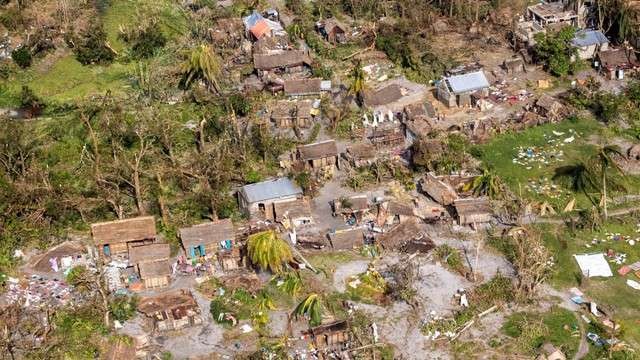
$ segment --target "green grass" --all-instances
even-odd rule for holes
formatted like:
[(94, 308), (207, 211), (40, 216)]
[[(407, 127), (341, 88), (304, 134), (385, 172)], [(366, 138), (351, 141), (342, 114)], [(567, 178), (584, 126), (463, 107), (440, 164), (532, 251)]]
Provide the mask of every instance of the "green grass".
[[(573, 161), (583, 158), (593, 153), (594, 146), (587, 143), (589, 137), (599, 131), (600, 125), (593, 119), (569, 119), (557, 124), (549, 124), (528, 129), (519, 133), (511, 133), (498, 136), (486, 144), (477, 147), (481, 154), (481, 160), (487, 165), (493, 168), (503, 181), (517, 194), (521, 193), (523, 197), (538, 201), (549, 201), (556, 209), (560, 206), (564, 207), (570, 196), (565, 196), (555, 199), (536, 192), (527, 190), (526, 185), (530, 180), (551, 179), (554, 173), (554, 169), (559, 166), (569, 164)], [(569, 137), (569, 130), (576, 131), (579, 135), (574, 142), (560, 146), (564, 153), (563, 161), (555, 162), (548, 165), (533, 165), (531, 169), (513, 162), (518, 153), (518, 147), (544, 147), (547, 143), (549, 136), (553, 136), (553, 131), (566, 133), (563, 137)], [(581, 194), (576, 194), (578, 204), (582, 206), (588, 203), (586, 197)]]
[(544, 313), (529, 313), (521, 312), (511, 315), (502, 326), (502, 332), (513, 340), (506, 346), (512, 348), (510, 352), (516, 352), (531, 355), (537, 354), (537, 349), (545, 343), (549, 342), (558, 347), (570, 358), (576, 353), (579, 345), (579, 339), (578, 321), (573, 312), (559, 307), (555, 307)]
[(71, 53), (57, 60), (46, 72), (39, 72), (33, 69), (19, 75), (12, 83), (12, 93), (17, 94), (23, 84), (29, 86), (36, 94), (47, 102), (52, 101), (62, 103), (85, 98), (92, 95), (103, 94), (108, 91), (117, 94), (126, 90), (129, 86), (129, 72), (132, 66), (115, 63), (108, 66), (82, 66)]
[[(593, 239), (606, 239), (606, 233), (616, 233), (629, 236), (633, 239), (640, 236), (636, 231), (637, 218), (631, 217), (617, 219), (610, 219), (600, 231), (592, 232), (583, 229), (572, 233), (565, 228), (546, 225), (540, 227), (543, 231), (545, 243), (552, 253), (556, 264), (555, 271), (551, 280), (552, 284), (559, 288), (568, 288), (574, 286), (580, 286), (587, 296), (594, 299), (597, 303), (606, 306), (614, 311), (613, 318), (621, 323), (624, 334), (623, 338), (635, 347), (640, 346), (640, 308), (637, 300), (640, 292), (626, 285), (626, 279), (640, 280), (631, 273), (624, 277), (620, 276), (617, 272), (622, 265), (610, 263), (614, 276), (609, 278), (601, 278), (583, 279), (580, 274), (580, 270), (572, 254), (604, 252), (611, 249), (618, 253), (627, 253), (627, 265), (640, 260), (640, 243), (633, 246), (628, 244), (623, 240), (614, 241), (610, 240), (600, 244), (592, 244)], [(588, 249), (585, 244), (592, 245)]]

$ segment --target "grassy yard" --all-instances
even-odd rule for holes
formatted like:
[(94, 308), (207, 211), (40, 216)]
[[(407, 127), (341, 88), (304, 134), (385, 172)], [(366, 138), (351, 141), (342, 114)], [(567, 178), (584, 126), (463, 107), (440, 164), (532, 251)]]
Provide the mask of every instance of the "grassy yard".
[[(565, 191), (551, 180), (554, 174), (554, 169), (559, 166), (566, 165), (591, 154), (594, 147), (586, 142), (588, 138), (599, 131), (600, 125), (593, 119), (569, 119), (557, 124), (549, 124), (529, 129), (519, 133), (511, 133), (498, 136), (486, 144), (479, 146), (482, 161), (493, 169), (514, 192), (535, 201), (547, 201), (555, 208), (564, 207), (573, 195)], [(578, 205), (583, 206), (588, 204), (586, 197), (582, 194), (577, 194)], [(531, 155), (537, 158), (531, 159), (519, 157), (519, 153), (527, 153), (527, 149), (531, 149)], [(572, 136), (574, 141), (565, 143), (565, 139), (570, 139)], [(561, 152), (562, 156), (556, 156)], [(551, 187), (556, 184), (556, 188)]]
[(549, 342), (561, 349), (570, 358), (577, 352), (580, 340), (579, 333), (578, 320), (572, 311), (557, 307), (553, 307), (550, 311), (543, 313), (526, 313), (522, 312), (511, 315), (503, 325), (502, 331), (509, 339), (506, 344), (507, 351), (513, 354), (536, 355), (539, 349), (544, 343)]
[[(560, 288), (566, 288), (577, 286), (598, 303), (613, 309), (613, 318), (621, 323), (624, 333), (624, 338), (635, 347), (640, 346), (640, 309), (638, 298), (640, 291), (633, 289), (626, 284), (626, 279), (630, 279), (640, 282), (639, 278), (631, 272), (624, 277), (616, 273), (624, 264), (628, 265), (640, 260), (640, 243), (631, 246), (626, 240), (634, 240), (640, 237), (640, 233), (636, 232), (638, 220), (632, 216), (619, 219), (612, 219), (605, 224), (601, 230), (594, 232), (580, 230), (572, 233), (563, 227), (547, 226), (542, 227), (545, 242), (552, 252), (556, 265), (556, 270), (552, 279), (553, 285)], [(607, 252), (610, 248), (617, 254), (623, 253), (627, 255), (626, 262), (622, 264), (617, 264), (611, 260), (610, 265), (614, 276), (610, 278), (597, 278), (587, 279), (581, 277), (579, 268), (572, 254)], [(623, 238), (619, 240), (612, 240), (612, 234), (619, 234)]]

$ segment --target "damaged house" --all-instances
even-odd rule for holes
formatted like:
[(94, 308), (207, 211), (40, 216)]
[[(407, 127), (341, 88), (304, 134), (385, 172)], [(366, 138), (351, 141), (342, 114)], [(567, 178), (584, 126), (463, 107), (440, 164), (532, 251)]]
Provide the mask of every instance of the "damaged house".
[(254, 67), (261, 79), (270, 74), (286, 74), (301, 73), (306, 71), (310, 71), (311, 67), (312, 61), (307, 51), (301, 50), (284, 50), (278, 52), (266, 54), (254, 54), (253, 58), (254, 62)]
[(401, 150), (405, 147), (405, 137), (401, 127), (390, 124), (387, 126), (377, 126), (372, 129), (367, 136), (368, 140), (374, 145), (377, 150), (388, 150), (393, 152)]
[(359, 223), (370, 210), (369, 202), (366, 195), (358, 195), (356, 196), (339, 198), (332, 201), (333, 211), (333, 216), (342, 215), (346, 220), (352, 224)]
[[(403, 111), (406, 106), (423, 101), (428, 93), (428, 89), (425, 85), (414, 83), (402, 77), (385, 81), (374, 89), (365, 91), (364, 98), (364, 102), (366, 106), (374, 111), (374, 126), (376, 120), (380, 122), (384, 121), (384, 116), (389, 116), (389, 121), (394, 121), (395, 113), (399, 113)], [(378, 116), (375, 115), (377, 112)]]
[(341, 44), (347, 42), (347, 37), (346, 33), (348, 28), (342, 23), (333, 18), (331, 18), (317, 23), (316, 27), (318, 31), (325, 39), (327, 41), (333, 44)]
[(349, 348), (352, 337), (349, 324), (346, 320), (340, 320), (310, 328), (305, 334), (312, 339), (314, 348), (323, 353), (341, 352)]
[(290, 101), (282, 100), (276, 103), (271, 113), (271, 120), (277, 128), (283, 129), (296, 128), (305, 129), (312, 126), (315, 116), (319, 115), (320, 110), (313, 107), (313, 100)]
[(363, 228), (355, 228), (351, 229), (336, 230), (327, 234), (332, 247), (335, 250), (351, 250), (359, 248), (364, 245), (365, 238), (365, 234)]
[(189, 290), (183, 289), (157, 296), (151, 297), (147, 297), (140, 299), (138, 310), (150, 319), (153, 324), (154, 330), (161, 331), (179, 330), (185, 328), (202, 324), (203, 320), (200, 309), (195, 299)]
[(403, 203), (393, 200), (378, 204), (378, 225), (391, 225), (404, 222), (417, 216), (415, 209), (413, 205)]
[(603, 72), (607, 79), (612, 80), (616, 79), (620, 80), (624, 79), (625, 74), (628, 76), (638, 72), (640, 68), (640, 62), (634, 50), (632, 49), (619, 48), (600, 52), (597, 57), (601, 71)]
[(304, 199), (298, 199), (293, 201), (276, 203), (274, 205), (274, 209), (275, 221), (281, 224), (288, 229), (292, 227), (298, 227), (312, 223), (313, 219), (309, 203)]
[(296, 158), (303, 164), (305, 169), (316, 171), (327, 171), (332, 172), (337, 168), (339, 168), (339, 155), (336, 142), (333, 139), (306, 145), (297, 146)]
[(469, 107), (473, 105), (472, 100), (472, 96), (476, 98), (483, 98), (488, 96), (489, 83), (483, 71), (479, 70), (476, 71), (448, 76), (439, 81), (436, 87), (437, 98), (447, 106), (451, 108), (456, 106), (463, 107)]
[(308, 79), (290, 79), (284, 81), (284, 91), (285, 95), (292, 97), (311, 96), (320, 96), (322, 92), (331, 91), (332, 84), (330, 80), (323, 80), (319, 78), (312, 78)]
[(438, 203), (444, 206), (448, 206), (453, 204), (458, 198), (458, 196), (454, 188), (450, 185), (437, 178), (433, 173), (427, 173), (420, 182), (423, 193), (424, 192), (428, 195)]
[(274, 219), (274, 211), (273, 206), (275, 203), (291, 201), (302, 198), (303, 192), (300, 187), (288, 178), (276, 178), (278, 179), (269, 180), (257, 183), (245, 185), (238, 192), (238, 198), (240, 210), (252, 218), (257, 217), (265, 219)]
[(210, 222), (180, 229), (179, 233), (181, 240), (187, 259), (192, 260), (196, 260), (201, 257), (208, 258), (217, 255), (223, 269), (236, 268), (240, 266), (241, 260), (240, 249), (236, 246), (235, 241), (236, 235), (234, 226), (230, 219), (223, 219), (214, 222)]
[(470, 225), (475, 228), (479, 224), (485, 224), (491, 222), (493, 218), (493, 212), (488, 198), (467, 198), (465, 199), (459, 199), (455, 200), (454, 205), (458, 218), (459, 225)]
[(155, 220), (153, 216), (148, 216), (91, 224), (91, 230), (94, 243), (100, 254), (104, 256), (109, 257), (116, 255), (123, 255), (128, 256), (129, 249), (132, 247), (156, 243), (157, 241), (157, 236)]
[(253, 39), (258, 40), (264, 37), (269, 37), (279, 35), (286, 35), (286, 33), (282, 26), (279, 22), (265, 18), (258, 12), (254, 10), (251, 14), (243, 18), (243, 21), (247, 35)]
[(385, 250), (398, 250), (406, 252), (419, 252), (426, 253), (433, 249), (435, 245), (433, 242), (422, 230), (416, 218), (408, 221), (401, 223), (388, 231), (379, 236), (376, 240)]
[(360, 144), (350, 145), (342, 155), (344, 159), (348, 162), (351, 167), (357, 168), (367, 166), (373, 164), (377, 158), (376, 153), (376, 149), (372, 144), (364, 143), (358, 143)]
[(564, 1), (560, 1), (550, 2), (544, 1), (537, 4), (527, 7), (527, 18), (543, 27), (552, 26), (555, 28), (560, 28), (566, 26), (570, 26), (579, 27), (579, 21), (577, 12), (572, 8), (567, 8), (564, 3)]
[(562, 120), (565, 114), (566, 110), (565, 106), (552, 96), (544, 94), (536, 102), (534, 108), (535, 113), (541, 116), (547, 118), (551, 122), (556, 122)]

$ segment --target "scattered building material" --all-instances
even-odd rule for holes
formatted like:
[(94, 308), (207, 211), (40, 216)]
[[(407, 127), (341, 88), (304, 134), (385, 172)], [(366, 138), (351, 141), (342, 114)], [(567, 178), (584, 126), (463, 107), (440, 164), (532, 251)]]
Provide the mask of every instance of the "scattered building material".
[(282, 26), (279, 22), (264, 18), (260, 13), (254, 10), (251, 14), (243, 18), (243, 22), (245, 26), (245, 31), (249, 34), (256, 40), (260, 39), (264, 37), (268, 37), (278, 35), (286, 34)]
[(138, 306), (138, 310), (151, 319), (155, 330), (162, 331), (178, 330), (188, 327), (202, 324), (202, 318), (200, 309), (195, 299), (189, 290), (179, 290), (157, 296), (141, 298)]
[(87, 254), (87, 248), (79, 242), (66, 241), (49, 249), (43, 254), (38, 256), (31, 262), (33, 270), (44, 273), (49, 272), (53, 272), (64, 271), (77, 265), (86, 264), (88, 259)]
[(315, 348), (323, 352), (332, 351), (344, 351), (351, 340), (351, 336), (349, 324), (346, 320), (339, 320), (311, 328), (306, 334), (310, 336), (313, 341)]
[(307, 52), (302, 50), (287, 50), (269, 54), (254, 54), (254, 66), (261, 76), (268, 72), (272, 71), (276, 73), (292, 73), (301, 72), (311, 65), (312, 61)]
[(552, 343), (546, 343), (541, 346), (540, 353), (536, 358), (536, 360), (566, 360), (566, 356), (560, 349), (556, 348)]
[(524, 60), (523, 61), (522, 57), (517, 56), (507, 59), (505, 59), (503, 63), (503, 67), (507, 73), (507, 74), (512, 75), (516, 75), (522, 73), (526, 71)]
[(448, 184), (440, 180), (432, 173), (427, 173), (423, 178), (420, 184), (423, 191), (438, 203), (444, 206), (448, 206), (453, 204), (458, 197), (456, 191)]
[(246, 270), (229, 274), (223, 276), (218, 279), (224, 288), (229, 291), (233, 291), (239, 289), (243, 289), (251, 293), (255, 293), (261, 289), (262, 283), (260, 279), (254, 272)]
[(215, 222), (211, 222), (200, 224), (190, 227), (180, 229), (179, 232), (183, 248), (188, 259), (196, 259), (200, 257), (209, 257), (214, 255), (218, 249), (224, 249), (229, 250), (234, 247), (235, 237), (235, 230), (231, 219), (223, 219)]
[(566, 109), (565, 106), (552, 96), (544, 94), (536, 101), (534, 109), (537, 114), (546, 118), (553, 122), (556, 122), (562, 119), (566, 113)]

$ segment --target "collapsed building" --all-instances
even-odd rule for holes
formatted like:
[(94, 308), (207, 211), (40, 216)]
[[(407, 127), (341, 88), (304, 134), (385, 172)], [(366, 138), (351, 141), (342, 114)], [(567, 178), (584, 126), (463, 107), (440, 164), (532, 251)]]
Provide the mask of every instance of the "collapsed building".
[(150, 319), (154, 330), (163, 331), (179, 330), (185, 328), (202, 324), (203, 320), (200, 309), (195, 299), (189, 290), (178, 290), (157, 296), (141, 298), (137, 309)]

